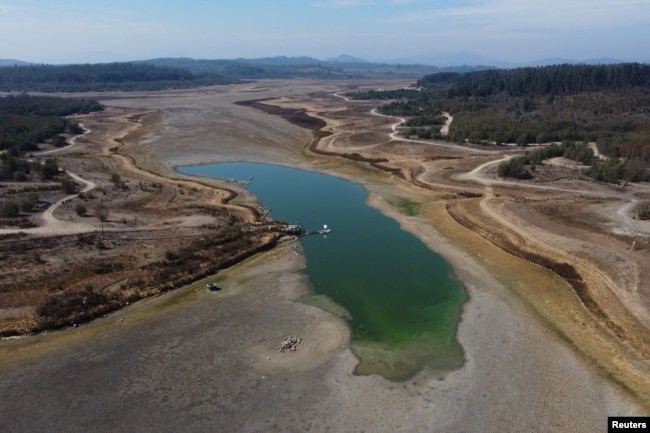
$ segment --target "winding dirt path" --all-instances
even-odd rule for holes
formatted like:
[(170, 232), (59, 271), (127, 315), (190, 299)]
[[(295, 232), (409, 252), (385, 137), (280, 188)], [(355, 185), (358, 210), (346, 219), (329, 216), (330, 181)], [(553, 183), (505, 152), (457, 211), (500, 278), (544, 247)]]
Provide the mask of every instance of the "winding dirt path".
[(457, 150), (467, 151), (482, 154), (495, 154), (495, 151), (486, 150), (464, 147), (454, 144), (445, 143), (438, 141), (412, 139), (399, 136), (399, 126), (403, 124), (406, 120), (405, 118), (385, 115), (378, 112), (377, 109), (373, 109), (371, 113), (376, 116), (388, 118), (397, 118), (399, 121), (391, 125), (392, 132), (389, 135), (392, 141), (403, 141), (415, 143), (431, 145), (439, 147), (451, 148)]
[(650, 225), (637, 220), (632, 216), (634, 207), (638, 204), (639, 200), (636, 195), (643, 193), (650, 193), (650, 185), (641, 184), (627, 185), (627, 191), (590, 191), (582, 189), (554, 187), (554, 186), (530, 184), (531, 183), (522, 184), (521, 182), (490, 178), (485, 174), (485, 170), (489, 167), (511, 159), (514, 156), (510, 155), (497, 160), (489, 161), (476, 167), (471, 171), (457, 176), (458, 179), (467, 180), (475, 182), (488, 187), (499, 185), (524, 189), (531, 189), (558, 192), (569, 193), (597, 198), (614, 198), (623, 202), (615, 205), (611, 213), (616, 216), (617, 221), (629, 235), (633, 236), (646, 237), (650, 236)]
[[(37, 227), (22, 229), (0, 229), (0, 234), (5, 234), (22, 233), (46, 236), (64, 235), (91, 232), (96, 229), (90, 225), (77, 222), (71, 222), (57, 219), (53, 213), (62, 205), (73, 199), (77, 198), (79, 193), (76, 193), (71, 195), (67, 196), (53, 204), (40, 215), (41, 224)], [(55, 154), (69, 150), (77, 145), (77, 140), (90, 134), (92, 130), (85, 128), (81, 122), (80, 125), (84, 133), (75, 136), (70, 139), (67, 146), (36, 153), (33, 155), (42, 156)], [(65, 173), (77, 182), (84, 185), (80, 193), (86, 193), (98, 187), (94, 182), (89, 181), (76, 174), (66, 170)]]
[[(376, 116), (399, 119), (391, 125), (392, 132), (389, 134), (391, 141), (403, 141), (472, 152), (480, 154), (489, 154), (501, 156), (499, 158), (483, 163), (467, 173), (457, 175), (457, 179), (472, 181), (487, 187), (499, 185), (521, 189), (533, 189), (537, 190), (579, 194), (585, 196), (622, 199), (627, 197), (625, 202), (617, 206), (614, 211), (618, 220), (625, 228), (629, 235), (643, 237), (650, 236), (650, 227), (646, 224), (641, 224), (632, 217), (632, 210), (638, 203), (638, 199), (634, 196), (640, 193), (650, 193), (650, 185), (638, 184), (626, 187), (631, 190), (625, 194), (620, 191), (590, 191), (582, 189), (556, 187), (547, 185), (525, 184), (515, 181), (488, 177), (484, 172), (487, 168), (511, 159), (513, 155), (504, 156), (500, 151), (476, 149), (437, 141), (418, 140), (399, 136), (399, 126), (406, 122), (405, 118), (384, 115), (374, 109), (370, 112)], [(417, 180), (436, 186), (450, 187), (456, 189), (461, 189), (452, 185), (434, 184), (423, 179), (419, 176)], [(446, 128), (454, 118), (446, 112), (447, 117)]]
[[(50, 206), (40, 217), (42, 224), (38, 227), (22, 229), (0, 229), (0, 234), (25, 233), (46, 236), (65, 235), (91, 232), (97, 229), (91, 225), (75, 222), (71, 222), (57, 219), (53, 213), (62, 205), (78, 197), (78, 192), (71, 195), (67, 196)], [(78, 182), (84, 184), (83, 189), (79, 192), (86, 193), (96, 188), (96, 184), (83, 178), (77, 174), (67, 171), (65, 173)]]
[(79, 126), (83, 129), (83, 133), (75, 136), (70, 139), (67, 146), (56, 148), (51, 150), (34, 153), (34, 155), (41, 156), (54, 154), (69, 150), (76, 146), (79, 138), (87, 136), (91, 131), (83, 126), (83, 123), (79, 123)]

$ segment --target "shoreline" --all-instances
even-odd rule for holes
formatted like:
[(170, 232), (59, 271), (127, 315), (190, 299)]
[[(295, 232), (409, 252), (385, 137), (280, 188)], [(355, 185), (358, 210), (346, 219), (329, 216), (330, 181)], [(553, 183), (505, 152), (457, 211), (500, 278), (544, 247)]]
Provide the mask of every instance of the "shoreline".
[[(369, 205), (391, 218), (399, 222), (401, 227), (423, 241), (430, 249), (444, 258), (453, 273), (463, 285), (467, 298), (459, 311), (460, 318), (454, 337), (465, 350), (465, 346), (459, 336), (465, 310), (471, 310), (474, 306), (473, 293), (486, 277), (476, 277), (475, 273), (486, 272), (477, 270), (469, 271), (465, 270), (463, 264), (469, 261), (472, 267), (482, 268), (480, 264), (463, 251), (452, 245), (449, 241), (427, 222), (420, 221), (416, 222), (411, 218), (400, 213), (398, 209), (386, 201), (381, 193), (373, 192), (372, 182), (360, 182), (351, 178), (350, 175), (330, 168), (316, 170), (302, 166), (297, 166), (290, 164), (281, 164), (271, 161), (255, 161), (262, 164), (283, 165), (295, 168), (316, 171), (357, 183), (367, 192)], [(530, 305), (526, 305), (519, 300), (510, 300), (518, 305), (517, 309), (530, 310), (524, 314), (533, 325), (544, 328), (549, 325), (532, 310)], [(606, 372), (600, 371), (598, 365), (589, 365), (585, 359), (578, 361), (598, 376), (602, 376), (603, 383), (613, 384), (616, 388), (621, 385), (606, 379)], [(314, 151), (320, 139), (328, 135), (316, 134), (313, 141), (307, 147), (310, 151)], [(563, 335), (559, 333), (548, 337), (560, 344), (564, 344)], [(436, 373), (424, 369), (417, 376), (436, 376)], [(319, 151), (317, 153), (330, 156), (342, 156), (333, 152)], [(506, 295), (500, 287), (501, 296), (508, 298), (514, 294), (508, 289)], [(631, 391), (622, 387), (619, 391), (622, 396)], [(422, 229), (432, 231), (426, 236), (422, 235)], [(503, 285), (492, 278), (494, 287)], [(176, 167), (182, 164), (175, 164), (167, 160), (166, 163)], [(271, 110), (273, 115), (282, 115), (277, 111)], [(210, 162), (209, 164), (217, 164), (220, 162)], [(638, 407), (635, 402), (631, 407)], [(346, 351), (352, 352), (349, 346)], [(196, 165), (203, 165), (197, 161)], [(445, 245), (441, 248), (441, 243)], [(465, 359), (465, 364), (469, 361)], [(229, 160), (225, 162), (234, 162)], [(406, 194), (415, 192), (411, 191)]]
[[(280, 164), (273, 160), (257, 159), (253, 162), (268, 164), (284, 165), (296, 168), (315, 171), (352, 181), (360, 185), (368, 192), (368, 201), (375, 192), (372, 186), (394, 191), (379, 193), (379, 196), (390, 195), (411, 194), (422, 197), (422, 191), (418, 191), (421, 186), (419, 182), (414, 185), (406, 185), (402, 184), (387, 186), (382, 178), (386, 175), (385, 169), (376, 167), (382, 175), (378, 177), (374, 174), (366, 174), (359, 180), (353, 173), (359, 174), (358, 167), (348, 168), (344, 165), (333, 164), (329, 162), (314, 165), (314, 161), (304, 155), (296, 165), (296, 161)], [(302, 148), (302, 152), (312, 152), (324, 156), (330, 156), (346, 160), (368, 162), (372, 166), (375, 161), (371, 158), (354, 158), (327, 150), (316, 149), (322, 139), (330, 137), (331, 133), (320, 129), (331, 129), (332, 125), (326, 122), (320, 123), (305, 119), (310, 117), (310, 110), (304, 107), (298, 110), (285, 108), (281, 99), (270, 97), (262, 100), (279, 102), (281, 106), (263, 104), (257, 98), (250, 104), (246, 104), (261, 110), (273, 116), (280, 117), (291, 123), (297, 112), (297, 124), (303, 127), (307, 125), (317, 125), (317, 129), (309, 128), (315, 133), (311, 141)], [(440, 247), (424, 240), (420, 229), (431, 229), (432, 222), (428, 221), (420, 225), (419, 229), (409, 230), (412, 234), (428, 244), (428, 247), (445, 258), (455, 274), (460, 275), (465, 261), (469, 260), (473, 266), (481, 267), (485, 264), (454, 246), (449, 245), (454, 250), (458, 250), (463, 259), (457, 259), (454, 264), (448, 259), (450, 251), (442, 251)], [(605, 383), (618, 387), (623, 394), (633, 393), (633, 391), (608, 377), (609, 373), (605, 367), (586, 359), (589, 355), (577, 349), (576, 354), (587, 369), (592, 369)], [(503, 297), (514, 297), (520, 308), (524, 309), (530, 320), (538, 326), (545, 328), (550, 325), (546, 318), (542, 315), (527, 301), (522, 302), (521, 294), (509, 287)], [(376, 203), (372, 206), (388, 216), (396, 220), (402, 225), (412, 225), (408, 218), (401, 214), (398, 209), (386, 201), (384, 196), (383, 205)], [(567, 344), (566, 336), (555, 330), (552, 339), (561, 344)], [(459, 277), (466, 289), (468, 299), (463, 306), (472, 302), (472, 295), (464, 279)], [(449, 241), (437, 229), (432, 228), (439, 240)], [(572, 350), (576, 349), (569, 341), (568, 347)], [(222, 162), (234, 162), (231, 158), (227, 158)], [(495, 282), (496, 285), (502, 286), (504, 282)], [(403, 176), (396, 176), (407, 183)], [(528, 263), (529, 267), (535, 268), (533, 263)], [(479, 285), (481, 278), (473, 283)], [(433, 190), (427, 189), (425, 196)], [(170, 166), (170, 159), (165, 162)], [(212, 161), (209, 163), (217, 163), (220, 161)], [(172, 166), (180, 164), (171, 163)], [(240, 161), (249, 161), (245, 159)]]
[[(584, 275), (575, 271), (575, 266), (584, 271), (586, 261), (578, 259), (564, 263), (570, 257), (563, 253), (549, 256), (539, 255), (539, 250), (527, 251), (523, 248), (519, 252), (511, 262), (517, 262), (520, 256), (529, 272), (538, 272), (538, 266), (545, 268), (553, 274), (544, 278), (554, 285), (559, 278), (581, 302), (576, 303), (572, 297), (555, 302), (569, 302), (583, 314), (582, 308), (589, 310), (590, 314), (584, 314), (582, 320), (589, 321), (591, 329), (586, 331), (569, 326), (570, 319), (558, 315), (557, 307), (551, 309), (550, 313), (540, 310), (546, 308), (519, 283), (504, 282), (503, 278), (507, 279), (510, 272), (496, 269), (489, 265), (489, 261), (481, 257), (474, 257), (481, 265), (489, 268), (502, 279), (502, 284), (506, 284), (513, 295), (524, 300), (525, 308), (531, 309), (541, 325), (553, 329), (559, 341), (567, 342), (589, 367), (595, 369), (613, 384), (648, 405), (650, 397), (645, 386), (637, 382), (637, 378), (645, 373), (644, 366), (636, 364), (638, 355), (643, 358), (646, 339), (644, 331), (635, 318), (630, 318), (628, 313), (621, 313), (619, 305), (612, 303), (608, 294), (599, 302), (609, 302), (610, 312), (613, 316), (608, 316), (595, 301), (588, 290), (586, 281), (594, 282), (590, 275)], [(331, 124), (325, 121), (326, 127), (317, 126), (313, 128), (314, 138), (306, 148), (310, 152), (323, 156), (330, 156), (345, 160), (367, 163), (382, 174), (398, 178), (394, 189), (399, 189), (408, 195), (413, 194), (417, 195), (418, 187), (423, 187), (435, 196), (437, 187), (443, 191), (449, 191), (449, 185), (431, 184), (424, 183), (414, 176), (405, 176), (403, 171), (388, 169), (375, 163), (383, 160), (348, 152), (343, 149), (337, 149), (332, 131), (337, 129), (337, 123)], [(296, 110), (293, 106), (276, 99), (279, 106), (255, 103), (255, 107), (271, 114), (282, 116), (286, 120), (293, 123)], [(345, 176), (340, 167), (320, 170), (325, 173), (346, 178), (367, 188), (352, 175), (355, 170), (346, 170)], [(299, 105), (299, 118), (296, 124), (317, 125), (315, 121), (305, 123), (304, 116), (309, 117), (312, 109), (304, 108), (310, 105)], [(598, 338), (604, 338), (608, 341), (602, 349), (590, 341), (592, 337), (589, 332), (598, 334)], [(609, 358), (613, 350), (620, 351), (626, 359), (612, 362)], [(473, 230), (476, 239), (470, 242), (471, 246), (490, 239)], [(636, 343), (623, 348), (619, 339), (640, 342), (642, 348), (637, 351)], [(507, 249), (492, 242), (498, 253), (512, 253)], [(369, 175), (369, 184), (376, 183), (381, 176)], [(600, 322), (604, 318), (606, 331), (599, 330)], [(622, 334), (621, 323), (625, 325), (630, 334)], [(436, 218), (429, 218), (429, 224), (437, 225)], [(477, 181), (482, 184), (487, 182), (475, 175)], [(414, 140), (405, 140), (411, 144), (424, 142)], [(393, 218), (399, 221), (400, 212), (396, 212)], [(413, 235), (422, 239), (417, 230), (413, 230)], [(326, 139), (323, 149), (319, 148), (322, 139)], [(386, 209), (380, 210), (384, 213), (393, 206), (386, 204)], [(527, 260), (528, 255), (539, 260)], [(487, 193), (488, 197), (492, 196), (491, 187)], [(407, 185), (396, 186), (404, 180)], [(394, 194), (386, 191), (379, 195)], [(447, 239), (456, 238), (448, 233)], [(435, 247), (429, 246), (433, 251), (439, 252)], [(392, 133), (391, 140), (398, 140)], [(569, 276), (565, 275), (567, 270), (572, 272)], [(316, 119), (323, 120), (318, 113)], [(601, 275), (605, 280), (605, 285), (609, 279)], [(648, 383), (647, 376), (642, 383)], [(443, 147), (453, 147), (445, 143)], [(482, 208), (485, 199), (480, 202)], [(541, 252), (545, 248), (542, 242)], [(394, 124), (390, 127), (394, 132)], [(599, 287), (597, 280), (595, 287)], [(478, 168), (471, 172), (476, 173)], [(590, 265), (586, 268), (593, 269)], [(616, 336), (609, 335), (613, 332)], [(551, 248), (550, 252), (556, 251)]]
[[(292, 165), (354, 180), (368, 191), (368, 203), (393, 219), (443, 257), (463, 285), (468, 298), (464, 303), (455, 336), (465, 351), (465, 366), (442, 376), (425, 370), (406, 382), (389, 382), (377, 376), (352, 376), (356, 360), (349, 347), (349, 329), (339, 326), (344, 321), (320, 309), (298, 301), (309, 286), (299, 269), (304, 258), (289, 242), (218, 273), (216, 278), (229, 283), (216, 297), (197, 286), (139, 302), (79, 330), (59, 331), (75, 337), (55, 350), (56, 359), (29, 362), (25, 373), (11, 372), (1, 389), (13, 406), (5, 408), (10, 421), (36, 404), (25, 401), (36, 384), (72, 368), (79, 371), (78, 384), (59, 384), (50, 388), (52, 402), (70, 393), (73, 404), (100, 419), (107, 407), (123, 409), (121, 419), (106, 420), (105, 429), (130, 426), (136, 431), (162, 427), (201, 431), (201, 416), (231, 431), (261, 431), (270, 424), (302, 431), (330, 428), (336, 431), (435, 432), (460, 431), (533, 431), (552, 420), (557, 431), (594, 431), (605, 425), (606, 415), (642, 415), (644, 410), (600, 372), (583, 359), (520, 298), (470, 252), (443, 235), (450, 221), (435, 217), (437, 203), (427, 193), (400, 183), (391, 186), (383, 177), (359, 173), (358, 169), (330, 162), (314, 161), (303, 155), (298, 131), (294, 147), (269, 157), (251, 144), (245, 149), (212, 144), (199, 138), (190, 144), (229, 162), (237, 154), (274, 163), (283, 158)], [(307, 334), (300, 358), (278, 355), (277, 346), (287, 335)], [(392, 197), (423, 198), (428, 203), (417, 217), (406, 216), (390, 203)], [(83, 376), (97, 363), (119, 379), (98, 390), (95, 375)], [(168, 169), (176, 158), (162, 149), (156, 156), (160, 165)], [(76, 385), (92, 389), (93, 399), (84, 403), (85, 394), (74, 394)], [(54, 415), (65, 419), (66, 404), (53, 404)], [(127, 408), (115, 396), (124, 396), (127, 402), (140, 402), (137, 410)], [(191, 420), (184, 416), (189, 409), (182, 402), (194, 402)], [(166, 140), (154, 133), (148, 139), (160, 144)], [(150, 370), (137, 367), (144, 360), (150, 364)], [(58, 340), (54, 333), (37, 339)], [(19, 342), (2, 343), (0, 351)], [(142, 311), (140, 318), (130, 317), (132, 311)], [(181, 371), (180, 382), (172, 381)], [(291, 427), (282, 423), (293, 419)], [(188, 165), (185, 157), (179, 165)], [(86, 338), (93, 334), (102, 338)]]
[[(615, 387), (596, 366), (589, 366), (585, 360), (579, 358), (559, 335), (545, 330), (547, 326), (535, 312), (492, 276), (473, 258), (437, 231), (430, 223), (421, 218), (404, 215), (381, 194), (365, 183), (361, 185), (367, 193), (367, 203), (387, 216), (397, 221), (402, 229), (413, 234), (447, 262), (453, 275), (462, 283), (467, 298), (459, 310), (459, 320), (454, 336), (465, 353), (465, 359), (462, 367), (449, 371), (433, 371), (426, 367), (406, 382), (419, 382), (444, 381), (447, 392), (456, 392), (460, 389), (483, 389), (488, 381), (493, 382), (487, 377), (473, 377), (475, 364), (488, 363), (492, 368), (505, 371), (509, 369), (501, 365), (503, 353), (513, 350), (510, 346), (514, 344), (522, 354), (516, 358), (517, 369), (541, 363), (540, 369), (549, 372), (532, 387), (527, 383), (528, 389), (520, 389), (516, 394), (518, 399), (529, 401), (532, 408), (539, 400), (529, 394), (543, 395), (550, 388), (562, 393), (568, 393), (565, 381), (553, 381), (549, 386), (548, 379), (558, 374), (576, 378), (577, 392), (573, 398), (593, 399), (589, 404), (597, 407), (603, 403), (601, 393), (606, 391), (611, 406), (607, 406), (608, 413), (621, 413), (641, 415), (645, 412), (621, 389)], [(256, 368), (269, 373), (280, 371), (301, 372), (340, 356), (347, 358), (347, 368), (351, 369), (358, 362), (350, 346), (349, 329), (345, 326), (338, 329), (343, 334), (347, 334), (347, 342), (338, 348), (338, 353), (312, 353), (306, 365), (302, 367), (293, 362), (283, 363), (278, 361), (272, 348), (263, 345), (255, 347), (252, 352), (257, 360)], [(499, 311), (498, 318), (492, 318), (491, 325), (510, 334), (515, 330), (514, 342), (485, 343), (489, 340), (476, 339), (476, 330), (480, 325), (480, 312), (486, 305)], [(475, 399), (472, 410), (492, 411), (492, 403)], [(538, 341), (539, 347), (532, 363), (528, 359), (530, 339)], [(326, 170), (325, 174), (350, 179), (338, 173)], [(380, 387), (404, 382), (384, 381)], [(345, 335), (340, 335), (332, 340), (345, 341)], [(550, 353), (546, 352), (549, 344), (556, 348)], [(305, 280), (305, 289), (311, 290), (311, 284)], [(293, 301), (305, 305), (298, 298)], [(483, 334), (492, 334), (488, 329)], [(327, 314), (332, 314), (326, 310), (320, 310)], [(367, 376), (353, 376), (360, 379)], [(487, 348), (486, 353), (479, 353)], [(520, 394), (525, 391), (526, 397)]]

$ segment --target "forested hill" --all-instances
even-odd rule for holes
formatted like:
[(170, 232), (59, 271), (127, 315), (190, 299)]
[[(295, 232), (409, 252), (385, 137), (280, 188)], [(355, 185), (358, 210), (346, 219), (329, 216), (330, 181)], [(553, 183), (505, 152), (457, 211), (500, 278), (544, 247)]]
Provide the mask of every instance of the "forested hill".
[(449, 71), (466, 73), (464, 72), (489, 69), (487, 66), (475, 66), (442, 67), (412, 64), (395, 64), (373, 63), (345, 56), (329, 60), (320, 60), (309, 57), (292, 57), (279, 56), (275, 57), (250, 59), (235, 59), (197, 60), (189, 58), (163, 58), (147, 60), (141, 62), (155, 65), (179, 67), (185, 68), (194, 73), (205, 73), (218, 74), (224, 77), (246, 79), (264, 79), (268, 78), (277, 79), (306, 78), (315, 79), (384, 78), (406, 77), (415, 79), (427, 74)]
[(603, 65), (567, 64), (542, 67), (477, 71), (464, 74), (452, 73), (445, 73), (428, 75), (417, 81), (418, 86), (426, 88), (452, 84), (449, 93), (449, 97), (458, 96), (487, 96), (502, 93), (512, 96), (569, 95), (587, 92), (614, 91), (640, 87), (650, 87), (650, 65), (634, 63)]
[[(519, 145), (559, 143), (548, 155), (580, 159), (583, 164), (592, 164), (589, 173), (593, 178), (610, 182), (624, 181), (650, 181), (650, 65), (631, 63), (611, 65), (564, 65), (506, 70), (489, 70), (459, 74), (450, 72), (427, 75), (417, 81), (418, 90), (403, 89), (380, 92), (375, 91), (348, 93), (349, 97), (359, 99), (393, 100), (378, 107), (382, 114), (407, 118), (401, 133), (407, 137), (415, 136), (421, 139), (435, 139), (489, 146), (515, 143)], [(440, 131), (445, 119), (441, 112), (448, 112), (454, 117), (446, 135)], [(591, 143), (596, 143), (599, 152), (609, 158), (603, 161), (593, 157)], [(509, 167), (509, 175), (520, 170), (515, 167)], [(530, 163), (513, 160), (513, 164), (526, 165)]]
[(160, 90), (174, 88), (187, 88), (232, 83), (236, 80), (228, 80), (216, 74), (192, 74), (189, 70), (180, 68), (131, 63), (110, 63), (108, 64), (93, 64), (60, 66), (42, 65), (19, 66), (0, 68), (0, 91), (78, 92), (89, 91), (105, 91)]
[[(49, 159), (43, 164), (37, 160), (33, 161), (24, 157), (26, 153), (40, 150), (42, 144), (48, 143), (50, 146), (59, 147), (65, 146), (69, 137), (83, 133), (83, 130), (77, 121), (66, 116), (103, 110), (103, 106), (96, 101), (85, 99), (60, 98), (41, 96), (31, 96), (22, 94), (0, 97), (0, 181), (14, 181), (19, 182), (36, 179), (45, 180), (53, 179), (60, 172), (55, 159)], [(4, 201), (0, 206), (0, 218), (8, 216), (18, 216), (20, 206), (12, 200)], [(23, 209), (31, 209), (34, 200), (23, 201)]]
[[(58, 134), (79, 134), (83, 131), (75, 120), (65, 117), (74, 114), (100, 111), (104, 108), (95, 100), (22, 95), (0, 97), (0, 161), (7, 161), (8, 156), (14, 157), (24, 153), (39, 150), (38, 144), (52, 140), (55, 146), (65, 145), (65, 139)], [(6, 163), (0, 162), (0, 167), (5, 167)], [(4, 178), (0, 173), (0, 179)]]

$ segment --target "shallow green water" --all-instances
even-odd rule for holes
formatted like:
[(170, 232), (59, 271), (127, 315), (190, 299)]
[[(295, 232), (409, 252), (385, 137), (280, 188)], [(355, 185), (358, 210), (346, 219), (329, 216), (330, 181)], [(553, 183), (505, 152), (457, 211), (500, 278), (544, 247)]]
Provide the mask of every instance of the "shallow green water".
[(271, 213), (274, 219), (301, 225), (308, 230), (320, 230), (325, 223), (334, 231), (328, 235), (311, 235), (300, 238), (308, 262), (305, 271), (316, 293), (304, 301), (336, 312), (348, 319), (353, 333), (352, 350), (361, 360), (356, 372), (363, 375), (377, 373), (391, 379), (403, 379), (411, 376), (427, 364), (439, 371), (462, 366), (462, 352), (454, 337), (459, 317), (459, 310), (465, 296), (461, 283), (452, 277), (448, 265), (414, 236), (401, 230), (396, 222), (365, 204), (367, 194), (359, 185), (321, 174), (279, 166), (245, 163), (230, 163), (208, 166), (184, 167), (179, 170), (187, 174), (230, 179), (253, 180), (247, 187)]

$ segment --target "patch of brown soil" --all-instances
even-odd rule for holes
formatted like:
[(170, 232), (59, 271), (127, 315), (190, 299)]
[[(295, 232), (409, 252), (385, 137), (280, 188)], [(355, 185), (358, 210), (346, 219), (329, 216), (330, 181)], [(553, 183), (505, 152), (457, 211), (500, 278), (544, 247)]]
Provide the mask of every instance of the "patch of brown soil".
[(254, 107), (270, 114), (278, 115), (298, 126), (316, 131), (320, 130), (326, 126), (326, 122), (318, 118), (310, 116), (305, 109), (290, 109), (268, 104), (264, 104), (263, 102), (273, 100), (273, 98), (264, 98), (262, 99), (236, 102), (238, 105)]
[[(478, 246), (477, 241), (468, 236), (464, 237), (467, 249), (481, 261), (487, 264), (495, 273), (504, 277), (504, 282), (523, 298), (557, 332), (586, 357), (596, 364), (610, 378), (645, 403), (650, 402), (650, 377), (646, 374), (650, 357), (650, 340), (645, 328), (626, 311), (615, 298), (603, 292), (602, 283), (594, 279), (594, 269), (565, 257), (557, 257), (550, 253), (542, 254), (535, 244), (515, 233), (488, 223), (476, 200), (465, 200), (460, 202), (439, 204), (436, 218), (437, 222), (442, 218), (441, 210), (456, 223), (498, 248), (500, 253)], [(530, 268), (535, 265), (552, 272), (570, 288), (575, 297), (544, 275)], [(460, 232), (445, 232), (452, 239), (459, 238)], [(503, 254), (522, 260), (520, 265)], [(576, 300), (584, 309), (576, 307)]]
[[(134, 156), (123, 152), (156, 127), (160, 117), (158, 112), (109, 108), (105, 112), (82, 118), (91, 133), (79, 139), (75, 147), (56, 153), (60, 165), (98, 184), (98, 188), (65, 203), (56, 210), (54, 217), (75, 224), (94, 227), (94, 231), (75, 235), (61, 235), (54, 227), (49, 235), (38, 237), (27, 232), (3, 235), (0, 241), (0, 267), (6, 278), (0, 284), (0, 335), (7, 336), (39, 331), (85, 322), (136, 300), (178, 288), (203, 278), (255, 254), (272, 247), (283, 234), (277, 224), (270, 222), (254, 207), (230, 203), (236, 194), (230, 190), (218, 188), (201, 182), (168, 178), (148, 169), (140, 168)], [(52, 203), (62, 196), (57, 188), (45, 189), (39, 191), (41, 201)], [(99, 205), (108, 210), (108, 216), (104, 222), (94, 216)], [(81, 204), (89, 210), (87, 215), (77, 215), (74, 208)], [(33, 223), (38, 224), (38, 213), (33, 213)]]
[[(502, 232), (495, 232), (488, 229), (485, 225), (481, 225), (472, 219), (469, 212), (461, 209), (460, 203), (447, 203), (445, 209), (453, 219), (461, 225), (475, 232), (506, 252), (547, 269), (551, 271), (566, 281), (573, 289), (583, 304), (591, 313), (605, 324), (619, 338), (626, 339), (623, 329), (608, 316), (593, 298), (582, 277), (573, 265), (565, 262), (559, 262), (553, 259), (525, 249), (527, 242), (524, 238), (517, 234), (511, 233), (507, 236)], [(508, 236), (512, 237), (516, 240), (511, 240)]]

